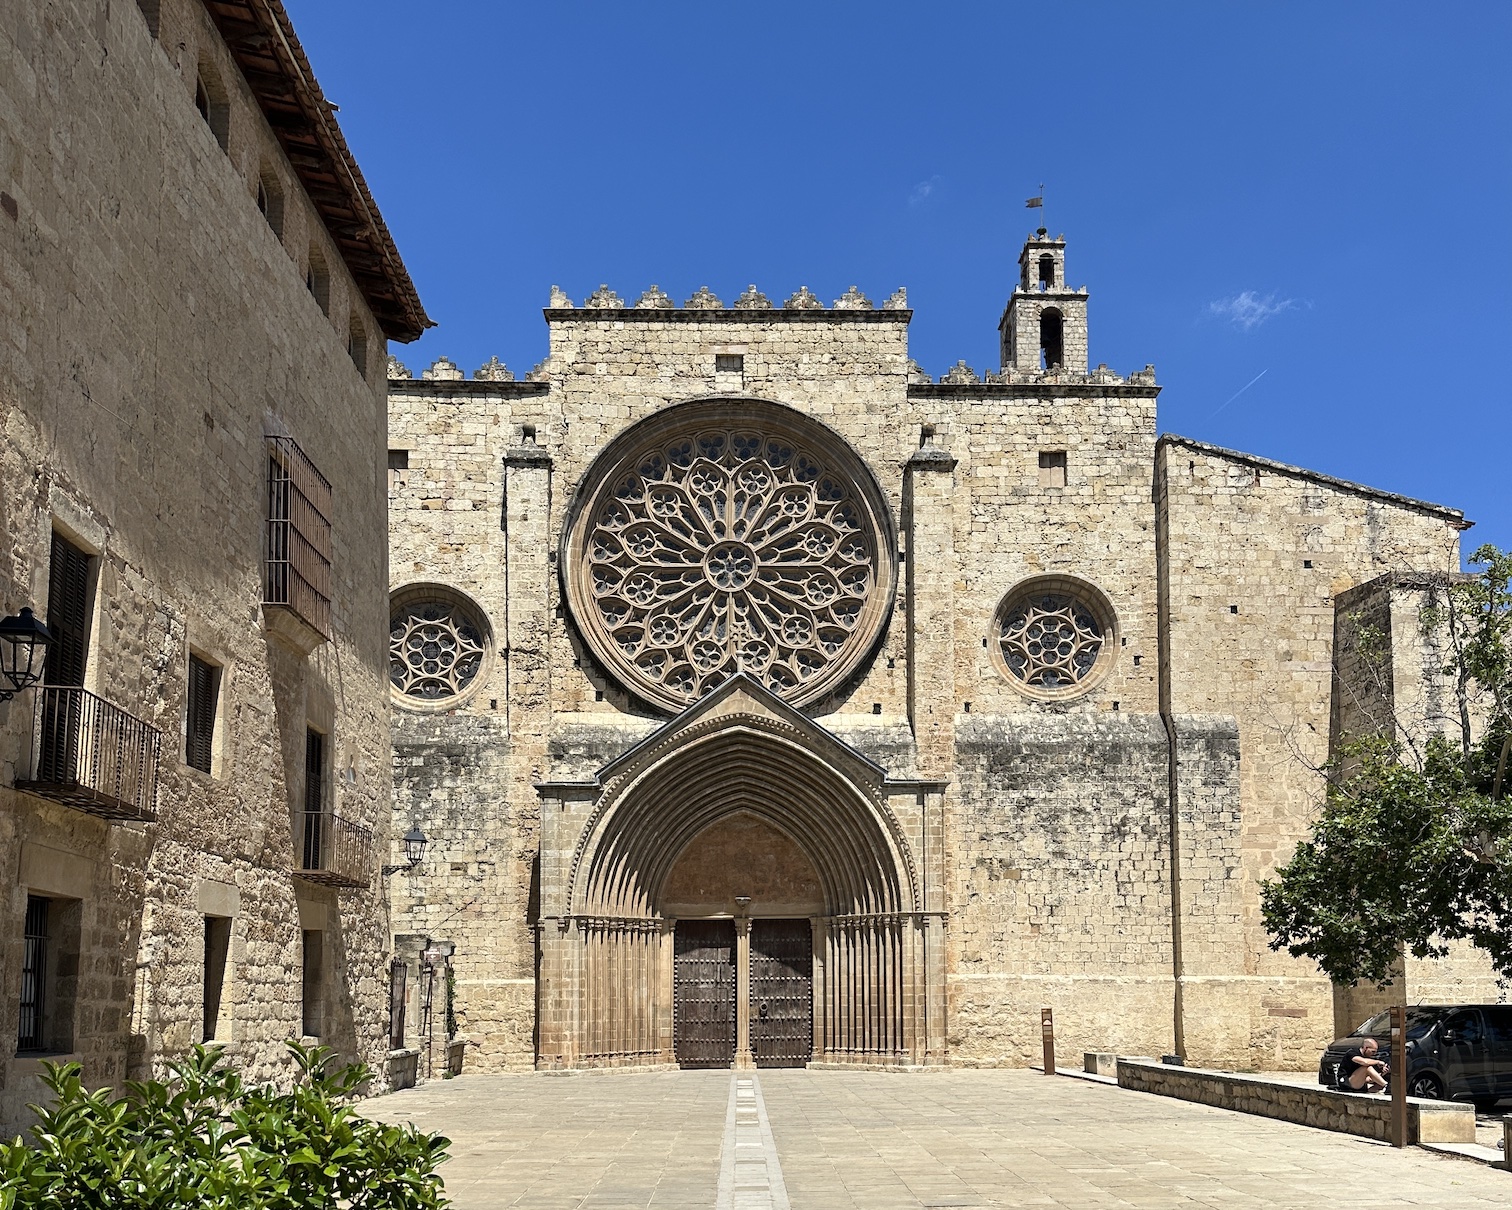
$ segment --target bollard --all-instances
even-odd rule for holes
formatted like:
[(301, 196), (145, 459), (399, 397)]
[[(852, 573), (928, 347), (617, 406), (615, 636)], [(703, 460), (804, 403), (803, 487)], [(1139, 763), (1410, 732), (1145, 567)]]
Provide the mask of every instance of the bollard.
[(1391, 1144), (1397, 1148), (1405, 1148), (1408, 1144), (1406, 1089), (1408, 1081), (1408, 1066), (1406, 1053), (1405, 1006), (1395, 1005), (1390, 1008), (1391, 1040), (1388, 1061), (1391, 1067), (1390, 1080), (1390, 1091), (1392, 1103), (1391, 1124)]
[(1041, 1014), (1044, 1075), (1051, 1076), (1056, 1075), (1054, 1030), (1052, 1008), (1044, 1007)]

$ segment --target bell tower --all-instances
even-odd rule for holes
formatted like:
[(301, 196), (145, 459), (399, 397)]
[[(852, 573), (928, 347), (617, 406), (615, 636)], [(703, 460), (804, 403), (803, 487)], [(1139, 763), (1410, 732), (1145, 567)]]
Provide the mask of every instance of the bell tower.
[(1049, 238), (1047, 229), (1041, 226), (1025, 243), (1019, 259), (1020, 279), (1007, 305), (1000, 323), (1002, 370), (1016, 374), (1038, 374), (1056, 371), (1084, 375), (1088, 369), (1087, 293), (1085, 288), (1069, 289), (1065, 280), (1065, 238)]

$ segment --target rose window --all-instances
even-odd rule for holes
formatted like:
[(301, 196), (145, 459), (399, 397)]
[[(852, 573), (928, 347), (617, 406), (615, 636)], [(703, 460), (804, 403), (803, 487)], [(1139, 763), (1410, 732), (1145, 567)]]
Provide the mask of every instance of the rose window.
[(486, 649), (481, 627), (460, 606), (446, 601), (423, 599), (397, 604), (391, 611), (390, 648), (390, 680), (397, 692), (406, 697), (428, 703), (458, 696), (477, 676)]
[(812, 701), (842, 681), (877, 638), (891, 598), (892, 545), (881, 496), (850, 449), (815, 423), (769, 404), (688, 404), (660, 415), (612, 446), (587, 480), (572, 530), (569, 589), (575, 614), (599, 657), (645, 698), (673, 710), (689, 704), (739, 671), (794, 702)]
[(1011, 676), (1029, 689), (1057, 697), (1087, 687), (1094, 675), (1112, 659), (1113, 625), (1111, 608), (1090, 585), (1075, 585), (1061, 578), (1025, 585), (1010, 596), (998, 613), (997, 640), (1002, 660)]

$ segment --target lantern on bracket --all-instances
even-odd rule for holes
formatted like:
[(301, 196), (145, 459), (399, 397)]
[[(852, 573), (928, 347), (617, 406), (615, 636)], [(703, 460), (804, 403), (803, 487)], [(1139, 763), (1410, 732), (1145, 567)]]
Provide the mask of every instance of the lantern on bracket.
[(47, 648), (52, 640), (52, 635), (45, 625), (35, 619), (30, 608), (21, 608), (19, 615), (6, 616), (0, 623), (0, 676), (5, 684), (0, 684), (0, 701), (8, 701), (17, 693), (41, 682)]

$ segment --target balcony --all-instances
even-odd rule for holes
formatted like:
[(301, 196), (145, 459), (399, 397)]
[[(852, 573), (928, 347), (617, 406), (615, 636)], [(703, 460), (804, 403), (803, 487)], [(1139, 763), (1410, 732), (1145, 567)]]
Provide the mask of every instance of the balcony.
[(296, 813), (297, 831), (295, 838), (297, 862), (295, 874), (304, 881), (341, 888), (367, 888), (371, 883), (373, 854), (373, 832), (368, 828), (325, 811), (304, 811)]
[(269, 436), (268, 442), (268, 499), (264, 572), (264, 612), (269, 628), (306, 654), (330, 637), (331, 603), (331, 485), (291, 438)]
[(156, 819), (156, 792), (162, 733), (155, 727), (80, 687), (42, 686), (36, 689), (28, 772), (15, 783), (17, 789), (107, 820), (149, 822)]

